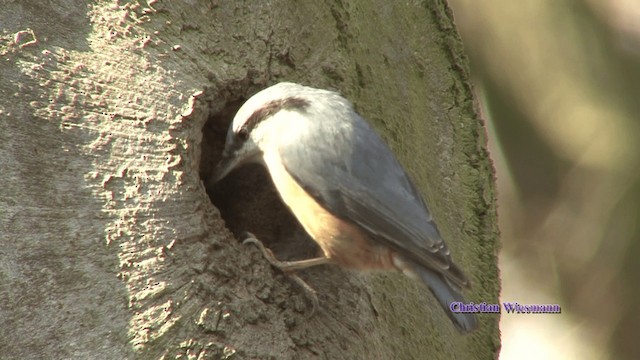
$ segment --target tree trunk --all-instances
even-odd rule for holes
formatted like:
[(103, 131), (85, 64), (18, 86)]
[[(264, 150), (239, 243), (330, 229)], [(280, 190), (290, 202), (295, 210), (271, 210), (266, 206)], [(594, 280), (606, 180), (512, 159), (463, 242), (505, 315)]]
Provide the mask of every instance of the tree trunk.
[(466, 58), (445, 1), (399, 3), (382, 0), (355, 3), (302, 1), (248, 2), (187, 1), (97, 2), (82, 6), (61, 0), (42, 3), (37, 1), (3, 2), (0, 6), (0, 21), (5, 32), (0, 38), (0, 275), (0, 358), (150, 358), (186, 356), (217, 359), (345, 359), (494, 358), (499, 350), (498, 315), (480, 315), (480, 329), (468, 336), (459, 336), (426, 288), (397, 274), (358, 273), (325, 265), (299, 273), (317, 291), (320, 303), (318, 314), (308, 319), (309, 305), (300, 288), (286, 276), (271, 268), (255, 249), (241, 245), (233, 235), (247, 229), (259, 235), (280, 257), (308, 255), (315, 249), (279, 201), (265, 173), (256, 167), (241, 169), (207, 193), (202, 181), (222, 150), (226, 128), (242, 101), (258, 90), (282, 80), (341, 91), (384, 136), (423, 191), (453, 255), (475, 284), (469, 301), (497, 303), (499, 284), (496, 259), (498, 245), (493, 170), (486, 149), (486, 138), (469, 83)]

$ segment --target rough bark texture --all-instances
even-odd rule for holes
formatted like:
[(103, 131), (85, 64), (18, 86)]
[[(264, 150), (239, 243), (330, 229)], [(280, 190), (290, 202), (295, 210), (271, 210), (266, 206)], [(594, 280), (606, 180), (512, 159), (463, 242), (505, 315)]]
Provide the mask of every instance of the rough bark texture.
[(420, 186), (456, 259), (475, 283), (469, 301), (496, 303), (499, 289), (496, 255), (498, 246), (493, 171), (485, 146), (485, 133), (469, 85), (466, 61), (449, 9), (443, 1), (390, 2), (294, 1), (250, 2), (222, 1), (122, 1), (79, 4), (75, 1), (56, 0), (44, 3), (37, 1), (3, 2), (0, 6), (0, 193), (0, 353), (3, 358), (138, 358), (179, 357), (257, 359), (345, 359), (494, 358), (499, 350), (498, 316), (480, 315), (481, 329), (467, 337), (458, 335), (428, 290), (398, 274), (360, 274), (332, 267), (320, 267), (300, 273), (319, 294), (320, 312), (307, 319), (308, 304), (298, 286), (268, 265), (255, 249), (242, 246), (229, 231), (253, 230), (282, 256), (303, 256), (315, 250), (280, 203), (262, 169), (249, 168), (237, 172), (207, 193), (201, 181), (220, 152), (226, 128), (239, 104), (254, 92), (282, 79), (342, 91), (384, 136)]

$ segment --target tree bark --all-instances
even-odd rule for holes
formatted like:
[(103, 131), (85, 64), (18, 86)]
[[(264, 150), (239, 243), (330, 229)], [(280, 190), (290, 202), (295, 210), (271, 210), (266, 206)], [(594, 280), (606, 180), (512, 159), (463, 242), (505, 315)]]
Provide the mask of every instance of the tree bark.
[(445, 1), (399, 3), (382, 0), (356, 3), (333, 1), (216, 2), (123, 1), (78, 3), (59, 0), (43, 3), (32, 1), (1, 3), (0, 18), (5, 33), (0, 38), (0, 288), (0, 353), (3, 358), (140, 358), (179, 357), (257, 359), (345, 359), (494, 358), (499, 350), (498, 316), (480, 315), (480, 329), (469, 336), (459, 336), (426, 288), (397, 274), (361, 273), (325, 266), (299, 273), (319, 293), (320, 311), (309, 319), (304, 294), (288, 277), (271, 268), (255, 249), (240, 245), (231, 232), (254, 231), (281, 255), (301, 256), (315, 250), (278, 200), (263, 170), (250, 167), (239, 171), (207, 193), (202, 180), (221, 151), (227, 125), (241, 102), (260, 89), (282, 80), (340, 90), (383, 135), (423, 191), (455, 259), (468, 273), (474, 285), (470, 301), (496, 303), (500, 289), (496, 260), (498, 246), (493, 169), (486, 150), (486, 136), (469, 83), (466, 58)]

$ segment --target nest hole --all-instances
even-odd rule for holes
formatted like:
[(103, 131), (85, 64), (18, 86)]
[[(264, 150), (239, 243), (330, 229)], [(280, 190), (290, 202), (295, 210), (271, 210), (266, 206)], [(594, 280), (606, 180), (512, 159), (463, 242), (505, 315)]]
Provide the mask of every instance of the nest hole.
[(319, 256), (319, 248), (309, 237), (280, 198), (267, 171), (261, 164), (249, 164), (235, 169), (219, 182), (212, 185), (208, 180), (223, 151), (227, 131), (236, 113), (246, 99), (240, 97), (237, 101), (229, 101), (220, 111), (212, 112), (203, 128), (202, 153), (200, 168), (200, 175), (206, 186), (208, 196), (219, 211), (228, 229), (240, 240), (243, 232), (248, 231), (254, 234), (282, 260), (304, 259)]

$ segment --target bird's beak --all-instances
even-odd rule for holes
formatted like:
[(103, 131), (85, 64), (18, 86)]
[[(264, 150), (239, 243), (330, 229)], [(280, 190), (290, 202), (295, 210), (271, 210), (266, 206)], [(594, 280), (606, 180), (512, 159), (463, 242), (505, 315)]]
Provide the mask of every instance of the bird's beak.
[(215, 184), (221, 180), (232, 171), (235, 167), (239, 165), (241, 161), (240, 157), (236, 156), (235, 152), (231, 152), (226, 150), (222, 153), (222, 158), (218, 163), (213, 171), (210, 181), (211, 184)]

